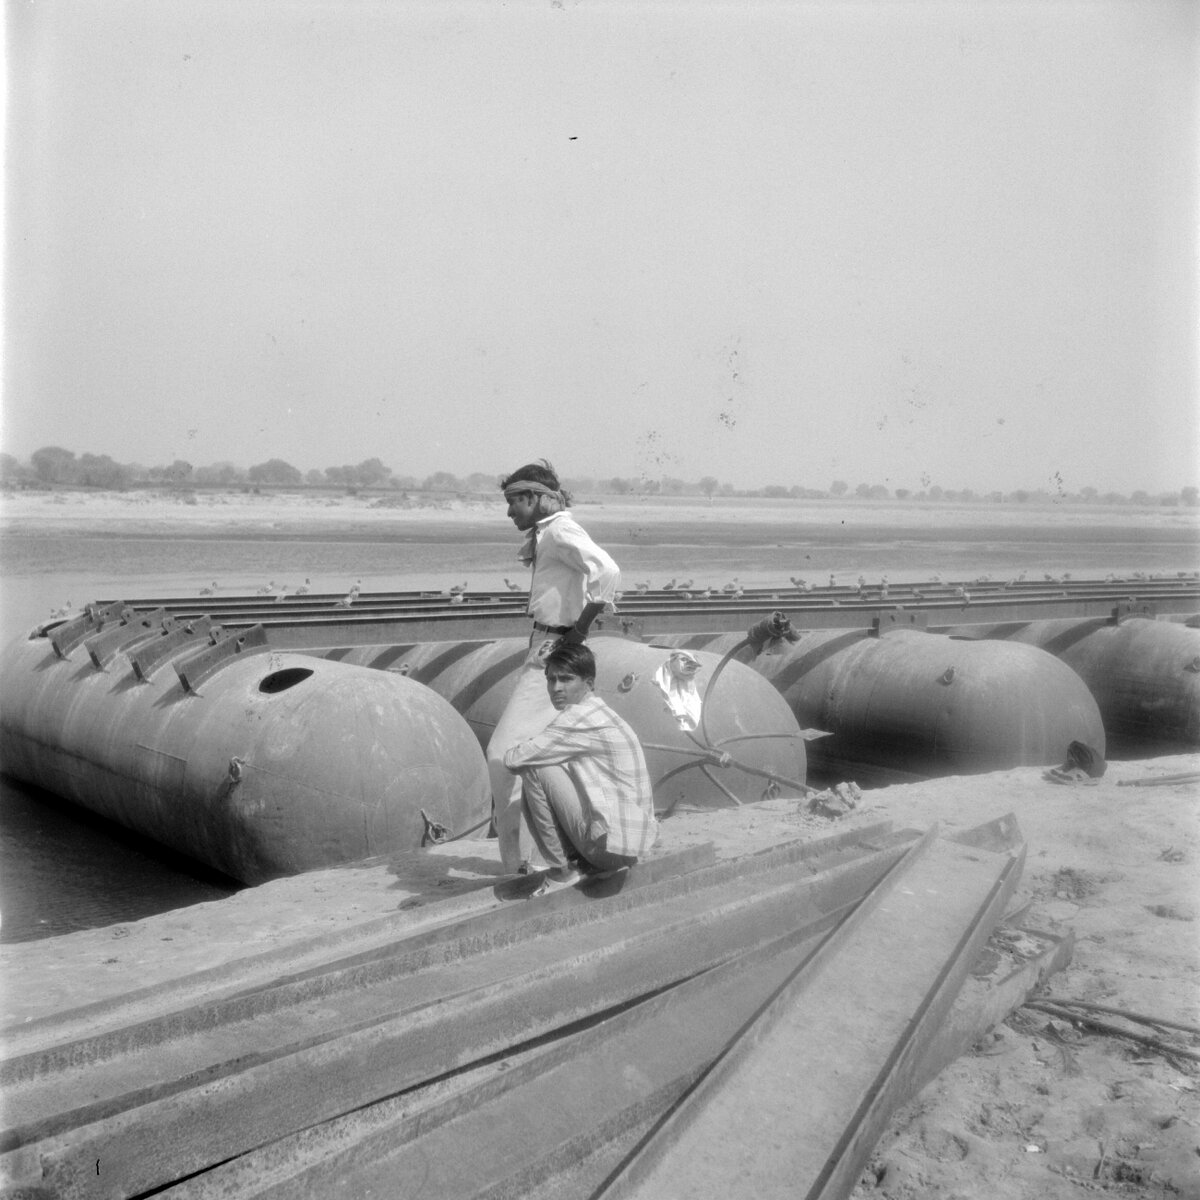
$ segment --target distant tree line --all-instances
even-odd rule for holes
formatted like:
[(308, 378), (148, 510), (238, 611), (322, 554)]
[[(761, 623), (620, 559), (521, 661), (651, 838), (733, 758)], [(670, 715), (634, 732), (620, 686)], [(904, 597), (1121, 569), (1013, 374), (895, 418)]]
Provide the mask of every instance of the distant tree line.
[[(25, 463), (8, 453), (0, 453), (0, 485), (9, 488), (91, 488), (111, 490), (152, 487), (181, 489), (236, 488), (247, 491), (267, 489), (326, 489), (448, 493), (495, 497), (500, 475), (477, 472), (461, 477), (442, 470), (422, 478), (397, 474), (376, 456), (355, 464), (303, 470), (277, 457), (243, 468), (227, 461), (199, 467), (180, 459), (156, 466), (117, 462), (107, 455), (79, 454), (59, 446), (46, 446), (35, 451)], [(739, 489), (710, 475), (693, 482), (673, 477), (571, 477), (563, 482), (577, 496), (702, 496), (711, 503), (715, 497), (760, 498), (787, 500), (854, 498), (869, 501), (1018, 504), (1068, 503), (1114, 505), (1157, 505), (1197, 507), (1200, 503), (1200, 490), (1195, 485), (1153, 495), (1140, 489), (1128, 495), (1087, 486), (1073, 493), (1058, 489), (975, 492), (971, 489), (952, 490), (932, 484), (919, 491), (873, 484), (834, 480), (826, 489), (773, 483), (754, 489)]]

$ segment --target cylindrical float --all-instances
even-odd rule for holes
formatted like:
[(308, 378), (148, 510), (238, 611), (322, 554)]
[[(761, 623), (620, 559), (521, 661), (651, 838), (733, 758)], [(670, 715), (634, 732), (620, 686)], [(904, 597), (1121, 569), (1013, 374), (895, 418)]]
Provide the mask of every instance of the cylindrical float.
[[(815, 780), (854, 780), (869, 785), (959, 774), (973, 774), (1025, 765), (1054, 765), (1063, 762), (1071, 740), (1084, 741), (1103, 756), (1106, 738), (1098, 707), (1083, 681), (1063, 663), (1034, 647), (966, 641), (913, 629), (895, 629), (878, 636), (865, 630), (809, 631), (796, 641), (768, 644), (757, 654), (748, 647), (742, 652), (751, 666), (778, 687), (802, 725), (828, 733), (808, 743), (809, 768)], [(723, 652), (739, 642), (738, 635), (658, 637), (654, 642)]]
[(1050, 619), (961, 628), (961, 635), (1035, 645), (1069, 665), (1085, 682), (1099, 706), (1108, 739), (1109, 754), (1115, 757), (1193, 752), (1200, 748), (1200, 629), (1172, 621), (1132, 616), (1123, 618)]
[[(760, 675), (740, 662), (729, 662), (710, 687), (721, 656), (702, 652), (695, 654), (701, 665), (694, 678), (704, 714), (700, 728), (686, 732), (669, 710), (655, 676), (669, 656), (669, 651), (619, 637), (601, 636), (588, 641), (597, 661), (596, 691), (634, 730), (643, 744), (659, 813), (751, 802), (787, 789), (785, 781), (804, 784), (806, 776), (805, 745), (790, 707)], [(527, 640), (514, 638), (472, 642), (436, 642), (347, 647), (313, 651), (344, 662), (405, 675), (434, 689), (464, 716), (485, 748), (511, 693), (528, 651)], [(721, 766), (719, 755), (729, 754), (731, 762)]]
[(98, 670), (81, 648), (60, 659), (44, 637), (15, 641), (0, 657), (0, 758), (5, 773), (46, 789), (249, 884), (420, 845), (426, 828), (421, 810), (456, 834), (488, 819), (491, 804), (485, 762), (472, 731), (451, 706), (431, 690), (400, 676), (291, 653), (265, 652), (236, 656), (189, 692), (170, 668), (139, 682), (121, 654)]

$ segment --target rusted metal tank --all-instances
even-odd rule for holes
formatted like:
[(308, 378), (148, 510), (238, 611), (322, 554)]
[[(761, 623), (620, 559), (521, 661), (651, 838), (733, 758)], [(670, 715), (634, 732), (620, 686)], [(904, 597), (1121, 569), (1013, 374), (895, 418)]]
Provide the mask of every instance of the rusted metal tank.
[[(619, 637), (601, 636), (588, 641), (597, 661), (596, 692), (633, 727), (644, 747), (659, 813), (756, 801), (781, 789), (784, 794), (798, 794), (786, 784), (806, 782), (806, 747), (789, 705), (759, 674), (739, 662), (730, 662), (721, 670), (720, 656), (702, 652), (695, 655), (701, 665), (694, 679), (703, 702), (701, 727), (688, 733), (673, 716), (654, 677), (669, 657), (669, 652)], [(529, 646), (525, 639), (505, 639), (345, 647), (313, 651), (344, 662), (405, 675), (435, 690), (464, 716), (485, 747), (514, 687)], [(721, 754), (732, 760), (722, 766)]]
[(1191, 752), (1200, 749), (1200, 629), (1186, 624), (1134, 615), (1123, 617), (1118, 609), (1110, 618), (1055, 619), (964, 627), (956, 632), (966, 636), (1038, 646), (1071, 667), (1085, 682), (1099, 706), (1108, 739), (1109, 754), (1113, 757)]
[[(779, 688), (801, 725), (829, 732), (808, 745), (810, 772), (815, 780), (852, 780), (867, 785), (1063, 762), (1070, 741), (1080, 740), (1105, 754), (1105, 734), (1098, 707), (1083, 681), (1066, 665), (1035, 647), (960, 640), (915, 629), (895, 629), (878, 636), (867, 630), (824, 630), (804, 632), (796, 642), (775, 642), (741, 651), (749, 664)], [(654, 642), (724, 652), (739, 642), (737, 634), (656, 638)]]
[(14, 641), (0, 657), (0, 761), (5, 772), (74, 802), (248, 883), (420, 845), (426, 829), (421, 810), (455, 834), (489, 819), (490, 793), (483, 756), (468, 725), (438, 694), (401, 676), (289, 653), (265, 652), (234, 656), (191, 691), (168, 669), (140, 680), (120, 653), (99, 670), (81, 647), (60, 658), (45, 637)]

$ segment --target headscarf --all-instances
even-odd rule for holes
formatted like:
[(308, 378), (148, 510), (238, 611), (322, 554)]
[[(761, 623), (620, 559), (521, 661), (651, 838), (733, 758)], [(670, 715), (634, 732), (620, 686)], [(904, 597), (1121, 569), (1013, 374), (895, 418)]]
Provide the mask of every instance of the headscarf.
[(542, 484), (530, 481), (518, 480), (509, 483), (504, 489), (503, 493), (506, 498), (510, 498), (514, 494), (525, 492), (551, 497), (557, 501), (562, 508), (568, 507), (567, 499), (564, 492), (548, 488)]

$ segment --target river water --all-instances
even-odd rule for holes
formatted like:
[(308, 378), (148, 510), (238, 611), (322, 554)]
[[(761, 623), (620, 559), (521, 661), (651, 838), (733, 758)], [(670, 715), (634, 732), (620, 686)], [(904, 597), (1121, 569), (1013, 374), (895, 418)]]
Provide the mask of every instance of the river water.
[[(303, 535), (292, 531), (264, 537), (0, 533), (0, 637), (5, 645), (65, 604), (75, 609), (90, 601), (192, 595), (213, 582), (230, 594), (249, 594), (269, 582), (295, 587), (307, 580), (313, 592), (335, 592), (360, 579), (364, 591), (443, 587), (467, 582), (474, 589), (500, 590), (505, 576), (520, 579), (513, 531), (502, 521), (420, 527), (407, 534)], [(613, 524), (584, 513), (587, 525), (621, 563), (627, 583), (689, 578), (717, 588), (736, 575), (744, 585), (787, 587), (791, 575), (849, 583), (861, 573), (874, 580), (886, 572), (893, 582), (931, 578), (937, 572), (952, 580), (1069, 571), (1077, 578), (1102, 578), (1109, 573), (1193, 570), (1200, 561), (1194, 524), (1137, 530), (1119, 526), (961, 526), (942, 528), (772, 524), (656, 523), (645, 528)], [(229, 895), (241, 885), (37, 790), (0, 777), (0, 942), (24, 941), (130, 920)]]

